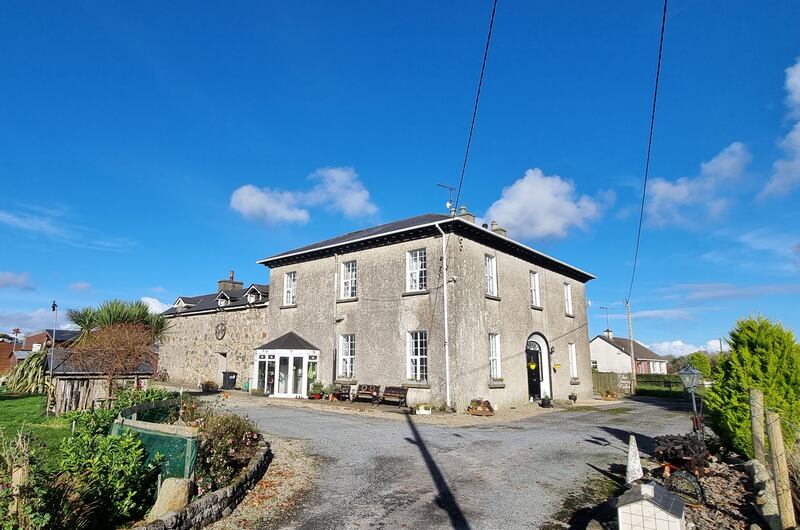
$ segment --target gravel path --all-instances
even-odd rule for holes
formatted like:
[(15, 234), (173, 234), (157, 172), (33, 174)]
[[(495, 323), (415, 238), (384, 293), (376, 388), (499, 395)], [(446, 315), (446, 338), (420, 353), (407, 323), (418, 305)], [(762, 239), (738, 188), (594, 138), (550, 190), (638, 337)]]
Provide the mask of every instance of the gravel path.
[(683, 407), (661, 400), (621, 402), (612, 408), (583, 407), (525, 418), (513, 422), (455, 427), (421, 424), (411, 415), (398, 420), (357, 414), (342, 414), (296, 407), (265, 406), (243, 400), (232, 400), (226, 406), (251, 418), (270, 436), (308, 441), (310, 450), (320, 458), (319, 478), (289, 519), (282, 522), (282, 527), (304, 529), (353, 528), (538, 528), (558, 509), (563, 497), (581, 486), (585, 478), (625, 462), (628, 432), (636, 433), (641, 451), (647, 451), (654, 435), (688, 432), (691, 423)]

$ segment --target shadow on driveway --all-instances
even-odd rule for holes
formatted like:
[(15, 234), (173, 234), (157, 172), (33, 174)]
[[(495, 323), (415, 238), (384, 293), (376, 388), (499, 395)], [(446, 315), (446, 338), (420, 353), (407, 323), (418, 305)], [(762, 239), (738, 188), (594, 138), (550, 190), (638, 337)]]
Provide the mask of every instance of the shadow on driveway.
[(449, 486), (411, 418), (409, 414), (405, 416), (414, 438), (405, 437), (406, 441), (417, 446), (424, 460), (438, 491), (438, 495), (435, 500), (436, 504), (442, 509), (446, 511), (450, 519), (453, 528), (466, 530), (470, 528), (465, 516), (453, 494)]

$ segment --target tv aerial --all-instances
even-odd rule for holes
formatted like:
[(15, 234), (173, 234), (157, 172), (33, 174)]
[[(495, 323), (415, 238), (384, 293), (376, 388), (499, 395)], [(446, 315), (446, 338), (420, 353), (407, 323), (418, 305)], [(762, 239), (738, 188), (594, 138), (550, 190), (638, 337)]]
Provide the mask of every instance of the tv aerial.
[(449, 192), (449, 199), (446, 204), (446, 209), (447, 207), (448, 211), (452, 209), (453, 207), (453, 192), (454, 192), (456, 188), (455, 187), (443, 184), (437, 184), (437, 187), (439, 187)]

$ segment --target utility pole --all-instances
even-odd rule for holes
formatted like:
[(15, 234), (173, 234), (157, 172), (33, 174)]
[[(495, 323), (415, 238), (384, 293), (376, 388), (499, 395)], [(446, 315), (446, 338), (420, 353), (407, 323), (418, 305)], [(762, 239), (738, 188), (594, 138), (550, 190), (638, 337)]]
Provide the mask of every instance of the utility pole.
[(632, 369), (631, 376), (631, 394), (635, 396), (636, 384), (636, 362), (634, 348), (631, 313), (629, 300), (626, 299), (625, 302), (628, 331), (629, 345)]
[(723, 350), (723, 341), (721, 337), (719, 339), (719, 351), (720, 355), (722, 354)]
[(55, 299), (52, 304), (51, 309), (54, 313), (54, 319), (52, 341), (50, 352), (50, 366), (49, 368), (50, 382), (51, 386), (53, 383), (54, 351), (56, 344), (56, 333), (58, 313), (58, 308)]
[(606, 331), (610, 330), (609, 320), (608, 311), (609, 308), (605, 306), (601, 306), (600, 309), (604, 310), (605, 312), (607, 326), (606, 327)]

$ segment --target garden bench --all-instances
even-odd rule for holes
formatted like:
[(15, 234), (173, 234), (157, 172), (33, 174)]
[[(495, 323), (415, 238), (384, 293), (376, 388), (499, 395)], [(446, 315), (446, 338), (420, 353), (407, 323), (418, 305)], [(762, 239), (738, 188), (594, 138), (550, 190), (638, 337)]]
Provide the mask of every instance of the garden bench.
[(342, 401), (351, 400), (351, 385), (347, 384), (335, 384), (334, 389), (332, 393), (337, 400)]
[(395, 402), (399, 406), (407, 406), (407, 401), (408, 388), (387, 386), (384, 391), (380, 402), (390, 401)]
[(380, 385), (358, 384), (356, 395), (355, 395), (352, 400), (355, 401), (362, 399), (369, 400), (373, 404), (377, 404), (380, 400)]

